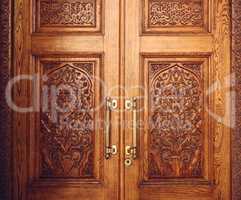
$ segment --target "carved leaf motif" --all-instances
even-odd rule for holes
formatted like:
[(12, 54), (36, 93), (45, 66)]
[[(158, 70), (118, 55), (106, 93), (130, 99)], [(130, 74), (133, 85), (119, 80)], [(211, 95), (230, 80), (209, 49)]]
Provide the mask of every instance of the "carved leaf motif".
[[(46, 74), (46, 81), (41, 85), (48, 88), (48, 98), (47, 103), (41, 113), (41, 134), (40, 138), (42, 159), (41, 160), (41, 177), (48, 177), (93, 177), (93, 170), (94, 162), (93, 158), (94, 154), (94, 129), (93, 125), (94, 121), (94, 114), (92, 109), (94, 108), (94, 96), (93, 79), (92, 81), (94, 63), (73, 63), (67, 64), (61, 67), (59, 63), (45, 63), (44, 66), (48, 71), (50, 67), (55, 68)], [(57, 88), (57, 92), (52, 90)], [(41, 93), (46, 95), (46, 91)]]
[(201, 0), (149, 0), (149, 7), (148, 11), (149, 19), (149, 25), (150, 27), (171, 26), (199, 26), (197, 27), (203, 26), (203, 18), (204, 20), (203, 11), (203, 1)]
[(149, 178), (159, 178), (172, 177), (176, 178), (185, 177), (202, 177), (202, 163), (203, 113), (203, 93), (201, 71), (201, 64), (197, 63), (150, 63), (149, 67), (150, 71), (149, 76), (150, 88), (149, 101), (149, 105), (151, 120), (149, 140)]
[(62, 1), (58, 0), (50, 1), (44, 0), (40, 0), (40, 24), (43, 25), (68, 25), (95, 27), (96, 23), (96, 0), (70, 0)]

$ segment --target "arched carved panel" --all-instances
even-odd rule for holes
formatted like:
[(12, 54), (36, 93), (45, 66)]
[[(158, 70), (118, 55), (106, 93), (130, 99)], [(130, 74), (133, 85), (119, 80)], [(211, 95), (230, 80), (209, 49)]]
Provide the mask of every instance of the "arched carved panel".
[(40, 177), (45, 178), (57, 177), (68, 178), (94, 178), (94, 166), (95, 136), (94, 125), (95, 113), (94, 115), (95, 99), (94, 95), (95, 91), (93, 75), (94, 75), (95, 62), (63, 63), (50, 61), (52, 62), (43, 62), (42, 65), (44, 69), (41, 87), (42, 88), (41, 103), (40, 126), (40, 152), (41, 156), (40, 165)]
[(150, 122), (149, 133), (148, 174), (149, 178), (153, 179), (160, 178), (197, 178), (203, 177), (203, 107), (203, 88), (201, 63), (191, 63), (179, 62), (175, 63), (168, 62), (164, 63), (149, 63), (149, 102)]

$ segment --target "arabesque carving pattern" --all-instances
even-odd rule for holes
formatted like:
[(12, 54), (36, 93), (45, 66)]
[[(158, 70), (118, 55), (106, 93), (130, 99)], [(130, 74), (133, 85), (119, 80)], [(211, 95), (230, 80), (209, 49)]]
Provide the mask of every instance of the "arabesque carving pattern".
[(241, 199), (241, 172), (240, 168), (241, 164), (241, 66), (241, 28), (240, 30), (241, 24), (241, 0), (236, 0), (232, 1), (232, 63), (233, 73), (235, 73), (235, 86), (236, 96), (233, 104), (235, 104), (235, 109), (233, 112), (235, 116), (235, 129), (232, 134), (232, 168), (233, 180), (232, 182), (233, 200), (237, 200)]
[(203, 1), (201, 0), (149, 0), (149, 6), (148, 4), (149, 10), (148, 8), (149, 27), (172, 26), (195, 26), (202, 27), (204, 22), (204, 18), (203, 14), (204, 10)]
[[(94, 114), (93, 110), (94, 106), (94, 91), (92, 78), (94, 63), (69, 63), (60, 67), (61, 63), (54, 63), (51, 62), (42, 64), (45, 69), (54, 69), (45, 73), (44, 81), (42, 84), (42, 88), (49, 88), (51, 95), (46, 102), (42, 101), (41, 124), (41, 134), (40, 141), (42, 159), (41, 160), (41, 177), (63, 177), (78, 178), (93, 177), (94, 161), (94, 129), (93, 125), (94, 119)], [(43, 89), (42, 95), (42, 99), (47, 99), (43, 96), (46, 95), (46, 90)]]
[[(1, 109), (0, 116), (0, 147), (1, 145), (0, 152), (0, 178), (1, 176), (0, 183), (0, 199), (4, 199), (6, 200), (11, 199), (12, 193), (11, 187), (12, 173), (12, 148), (11, 150), (12, 144), (12, 123), (11, 125), (12, 119), (12, 115), (11, 111), (6, 102), (5, 95), (1, 95), (0, 100), (0, 111)], [(11, 77), (11, 66), (12, 68), (11, 60), (12, 40), (11, 38), (12, 34), (11, 29), (12, 31), (12, 1), (6, 0), (2, 0), (0, 7), (0, 20), (1, 18), (0, 24), (1, 28), (0, 37), (0, 67), (1, 65), (0, 74), (0, 90), (1, 94), (4, 94), (8, 83)]]
[(57, 25), (61, 25), (59, 26), (65, 25), (89, 27), (95, 27), (96, 23), (96, 0), (70, 0), (62, 1), (58, 0), (50, 1), (44, 0), (40, 0), (40, 23), (42, 26)]
[(151, 120), (149, 143), (149, 178), (174, 178), (187, 177), (189, 178), (202, 177), (202, 167), (203, 163), (202, 159), (203, 147), (203, 97), (202, 78), (201, 63), (149, 63), (149, 82), (151, 83), (149, 87), (149, 105)]

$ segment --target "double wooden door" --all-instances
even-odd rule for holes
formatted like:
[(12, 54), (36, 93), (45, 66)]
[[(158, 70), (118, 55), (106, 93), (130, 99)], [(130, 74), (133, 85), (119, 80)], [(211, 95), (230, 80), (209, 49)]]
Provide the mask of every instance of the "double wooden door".
[(13, 96), (15, 105), (13, 115), (13, 139), (14, 199), (23, 200), (31, 199), (36, 200), (49, 199), (68, 200), (77, 199), (135, 200), (140, 199), (147, 200), (182, 200), (230, 200), (230, 131), (231, 127), (230, 112), (230, 17), (228, 0), (16, 0), (14, 11), (14, 48), (13, 73), (15, 78)]

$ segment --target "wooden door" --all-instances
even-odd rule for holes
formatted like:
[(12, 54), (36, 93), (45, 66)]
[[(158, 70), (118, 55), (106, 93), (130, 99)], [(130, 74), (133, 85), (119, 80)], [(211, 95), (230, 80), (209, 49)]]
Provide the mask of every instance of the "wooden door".
[(124, 199), (164, 200), (225, 200), (230, 200), (230, 100), (229, 96), (230, 84), (230, 25), (229, 0), (132, 0), (125, 3), (125, 84), (127, 93), (126, 110), (126, 122), (132, 121), (132, 126), (127, 127), (125, 133), (125, 174), (123, 183), (125, 187)]
[[(18, 107), (29, 109), (23, 110), (15, 109), (14, 115), (13, 132), (14, 141), (13, 145), (14, 165), (14, 199), (23, 200), (31, 199), (38, 200), (46, 199), (67, 200), (93, 199), (97, 200), (106, 199), (118, 199), (119, 176), (113, 176), (114, 173), (119, 173), (118, 156), (112, 149), (107, 147), (118, 146), (118, 126), (114, 125), (119, 115), (113, 111), (116, 106), (115, 100), (112, 105), (106, 103), (107, 97), (118, 97), (118, 90), (111, 90), (111, 86), (119, 84), (119, 53), (119, 0), (113, 0), (16, 0), (15, 4), (14, 35), (14, 66), (13, 71), (15, 77), (20, 76), (14, 87), (14, 100)], [(107, 127), (108, 123), (112, 123), (112, 127)], [(105, 132), (106, 127), (109, 135)]]
[(13, 195), (15, 200), (70, 199), (110, 199), (135, 200), (140, 199), (157, 200), (161, 199), (174, 200), (230, 200), (230, 77), (230, 21), (229, 0), (64, 0), (16, 0), (14, 7), (14, 41), (13, 74), (16, 79), (12, 82), (14, 103), (13, 122)]

